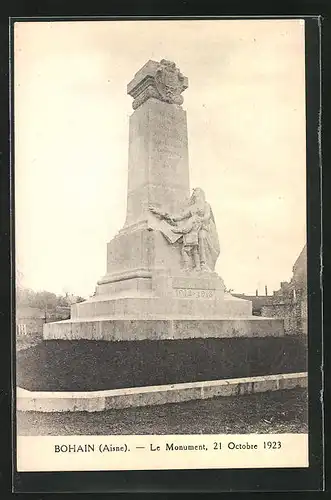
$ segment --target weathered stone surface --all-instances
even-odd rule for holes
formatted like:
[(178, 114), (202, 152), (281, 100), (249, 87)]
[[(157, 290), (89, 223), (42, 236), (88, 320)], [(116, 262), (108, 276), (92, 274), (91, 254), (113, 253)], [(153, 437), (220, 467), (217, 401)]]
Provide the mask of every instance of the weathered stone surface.
[(177, 211), (180, 205), (189, 195), (188, 145), (186, 112), (182, 108), (154, 99), (149, 99), (132, 114), (130, 118), (128, 178), (127, 213), (125, 227), (147, 219), (148, 207), (150, 203), (166, 207), (170, 211)]
[[(135, 278), (150, 278), (162, 269), (163, 272), (170, 271), (174, 274), (180, 271), (181, 260), (179, 248), (173, 245), (169, 245), (160, 232), (151, 230), (147, 225), (144, 229), (140, 228), (133, 231), (121, 233), (108, 243), (107, 252), (107, 273), (98, 283), (98, 285)], [(103, 289), (99, 289), (96, 293), (102, 293)]]
[(78, 411), (85, 411), (90, 412), (103, 411), (105, 408), (105, 398), (100, 396), (100, 392), (82, 392), (78, 393), (72, 392), (31, 392), (18, 387), (17, 392), (17, 410), (21, 411), (54, 412), (62, 412), (67, 411), (71, 412)]
[(128, 340), (167, 340), (198, 338), (254, 337), (277, 336), (284, 336), (283, 322), (277, 319), (251, 318), (231, 319), (196, 320), (185, 318), (172, 320), (159, 318), (151, 319), (129, 319), (131, 314), (127, 314), (121, 319), (100, 318), (85, 320), (68, 320), (60, 322), (46, 323), (44, 329), (44, 340), (60, 339), (67, 340), (76, 340), (80, 339), (91, 340), (123, 341)]
[(31, 392), (18, 388), (17, 395), (17, 411), (57, 412), (78, 411), (101, 411), (111, 409), (165, 404), (200, 399), (205, 399), (222, 396), (243, 395), (253, 393), (289, 389), (297, 387), (307, 387), (308, 380), (307, 373), (295, 373), (234, 379), (197, 382), (158, 386), (142, 387), (89, 392), (61, 392), (57, 393), (51, 392)]
[[(140, 270), (141, 277), (130, 278), (126, 279), (120, 279), (106, 283), (101, 284), (96, 286), (96, 295), (110, 295), (118, 297), (130, 295), (136, 295), (140, 297), (146, 296), (150, 296), (152, 292), (152, 281), (150, 275), (151, 275), (150, 271), (146, 270)], [(134, 274), (139, 274), (139, 270), (135, 270)], [(114, 279), (114, 276), (111, 278)]]
[(163, 59), (159, 62), (149, 60), (135, 75), (133, 80), (127, 85), (127, 91), (134, 99), (132, 106), (135, 110), (150, 98), (155, 98), (168, 103), (180, 105), (184, 102), (181, 94), (188, 86), (188, 79), (180, 71), (176, 66), (174, 62)]
[[(199, 319), (228, 318), (247, 318), (251, 317), (251, 303), (248, 301), (240, 301), (228, 299), (223, 299), (223, 293), (221, 290), (221, 297), (217, 297), (217, 291), (209, 290), (198, 290), (200, 296), (194, 295), (188, 295), (184, 297), (178, 297), (174, 295), (170, 301), (168, 296), (154, 297), (142, 294), (138, 296), (133, 293), (131, 297), (120, 296), (112, 297), (106, 295), (97, 297), (88, 301), (76, 304), (71, 309), (71, 317), (74, 319), (88, 319), (97, 317), (122, 318), (126, 317), (139, 319), (148, 318), (160, 318), (164, 319), (169, 318), (183, 317)], [(183, 289), (188, 293), (193, 293), (190, 289)], [(212, 297), (208, 297), (209, 293), (213, 293)], [(265, 325), (269, 320), (265, 317)], [(201, 296), (202, 292), (205, 296)]]

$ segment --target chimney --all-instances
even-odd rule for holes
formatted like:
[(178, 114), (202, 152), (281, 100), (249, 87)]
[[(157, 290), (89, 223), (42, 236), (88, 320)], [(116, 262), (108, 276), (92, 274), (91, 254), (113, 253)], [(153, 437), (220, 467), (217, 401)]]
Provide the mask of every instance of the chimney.
[(256, 289), (256, 298), (258, 295), (258, 289)]
[(265, 294), (267, 297), (268, 294), (267, 285), (265, 285)]

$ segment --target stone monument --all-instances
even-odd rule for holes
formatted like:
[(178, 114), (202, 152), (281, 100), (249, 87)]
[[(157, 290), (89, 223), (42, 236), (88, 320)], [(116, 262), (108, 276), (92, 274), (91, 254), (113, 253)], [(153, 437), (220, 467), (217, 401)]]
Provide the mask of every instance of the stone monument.
[(187, 125), (182, 95), (189, 83), (173, 62), (163, 61), (148, 61), (136, 74), (128, 86), (128, 93), (133, 99), (134, 111), (130, 118), (127, 212), (124, 225), (107, 246), (107, 271), (97, 284), (94, 296), (86, 301), (72, 306), (70, 320), (44, 324), (44, 341), (20, 355), (16, 373), (18, 386), (17, 405), (20, 410), (46, 412), (93, 411), (168, 403), (306, 386), (307, 380), (304, 342), (298, 335), (284, 336), (284, 323), (282, 319), (252, 316), (252, 303), (226, 293), (223, 281), (214, 268), (220, 253), (219, 237), (213, 211), (202, 188), (190, 190), (189, 179)]
[[(197, 187), (190, 193), (189, 176), (187, 125), (186, 111), (182, 108), (183, 100), (182, 94), (188, 87), (188, 80), (172, 62), (165, 60), (158, 62), (149, 60), (136, 74), (127, 87), (127, 92), (133, 99), (133, 113), (130, 117), (129, 130), (129, 155), (127, 201), (127, 212), (124, 226), (107, 245), (107, 271), (97, 284), (94, 296), (86, 301), (72, 306), (70, 320), (44, 325), (44, 339), (79, 338), (104, 339), (177, 338), (189, 335), (188, 328), (194, 328), (197, 337), (203, 320), (203, 336), (207, 336), (210, 329), (219, 331), (221, 336), (231, 336), (234, 331), (246, 333), (256, 327), (256, 320), (252, 316), (252, 305), (250, 301), (236, 298), (225, 292), (223, 280), (215, 271), (215, 265), (220, 252), (219, 238), (212, 208), (207, 202), (203, 189)], [(258, 330), (265, 328), (265, 335), (274, 328), (280, 335), (282, 327), (276, 320), (260, 319)], [(183, 320), (196, 320), (190, 326)]]

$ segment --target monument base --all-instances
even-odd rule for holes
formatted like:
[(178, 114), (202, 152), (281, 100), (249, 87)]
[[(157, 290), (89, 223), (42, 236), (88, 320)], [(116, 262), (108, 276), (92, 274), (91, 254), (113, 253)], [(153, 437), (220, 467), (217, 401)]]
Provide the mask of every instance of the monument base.
[(201, 319), (248, 317), (252, 316), (252, 305), (250, 301), (239, 299), (224, 291), (225, 287), (222, 279), (214, 272), (179, 271), (173, 276), (169, 270), (161, 269), (152, 269), (146, 268), (127, 269), (119, 273), (108, 274), (98, 283), (95, 295), (87, 301), (75, 304), (71, 308), (71, 319), (107, 318), (154, 319), (170, 319), (186, 317)]
[(123, 341), (136, 340), (175, 340), (197, 338), (224, 338), (247, 337), (279, 337), (284, 336), (283, 320), (254, 317), (250, 318), (220, 319), (195, 319), (188, 317), (180, 319), (130, 319), (126, 316), (121, 319), (99, 318), (91, 318), (83, 320), (68, 320), (44, 324), (43, 336), (44, 340), (77, 340), (81, 339), (88, 340)]
[[(140, 296), (126, 297), (115, 297), (105, 295), (91, 299), (85, 302), (77, 304), (72, 307), (71, 316), (72, 320), (86, 320), (102, 318), (115, 319), (169, 319), (184, 318), (207, 319), (242, 318), (247, 318), (251, 317), (251, 302), (230, 296), (221, 300), (212, 295), (212, 291), (204, 290), (196, 290), (177, 289), (178, 298)], [(201, 298), (193, 298), (197, 296)]]
[(252, 302), (237, 298), (228, 293), (224, 293), (224, 285), (222, 279), (215, 273), (185, 273), (172, 277), (154, 271), (150, 277), (129, 277), (125, 280), (122, 273), (119, 280), (115, 282), (115, 277), (105, 279), (95, 296), (84, 302), (73, 305), (71, 309), (71, 319), (63, 321), (44, 324), (43, 334), (44, 340), (53, 340), (57, 339), (74, 340), (78, 339), (119, 341), (128, 340), (151, 340), (226, 337), (251, 337), (280, 336), (284, 335), (283, 321), (278, 319), (260, 318), (252, 316)]

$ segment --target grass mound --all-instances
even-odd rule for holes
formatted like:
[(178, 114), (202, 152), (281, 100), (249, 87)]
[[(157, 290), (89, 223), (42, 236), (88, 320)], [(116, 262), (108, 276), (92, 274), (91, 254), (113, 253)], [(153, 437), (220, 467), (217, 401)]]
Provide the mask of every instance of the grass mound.
[(67, 341), (63, 340), (42, 342), (38, 345), (17, 353), (17, 384), (22, 388), (35, 391), (86, 391), (178, 383), (265, 375), (306, 371), (306, 343), (298, 336), (288, 337), (201, 339), (117, 342), (97, 341)]

